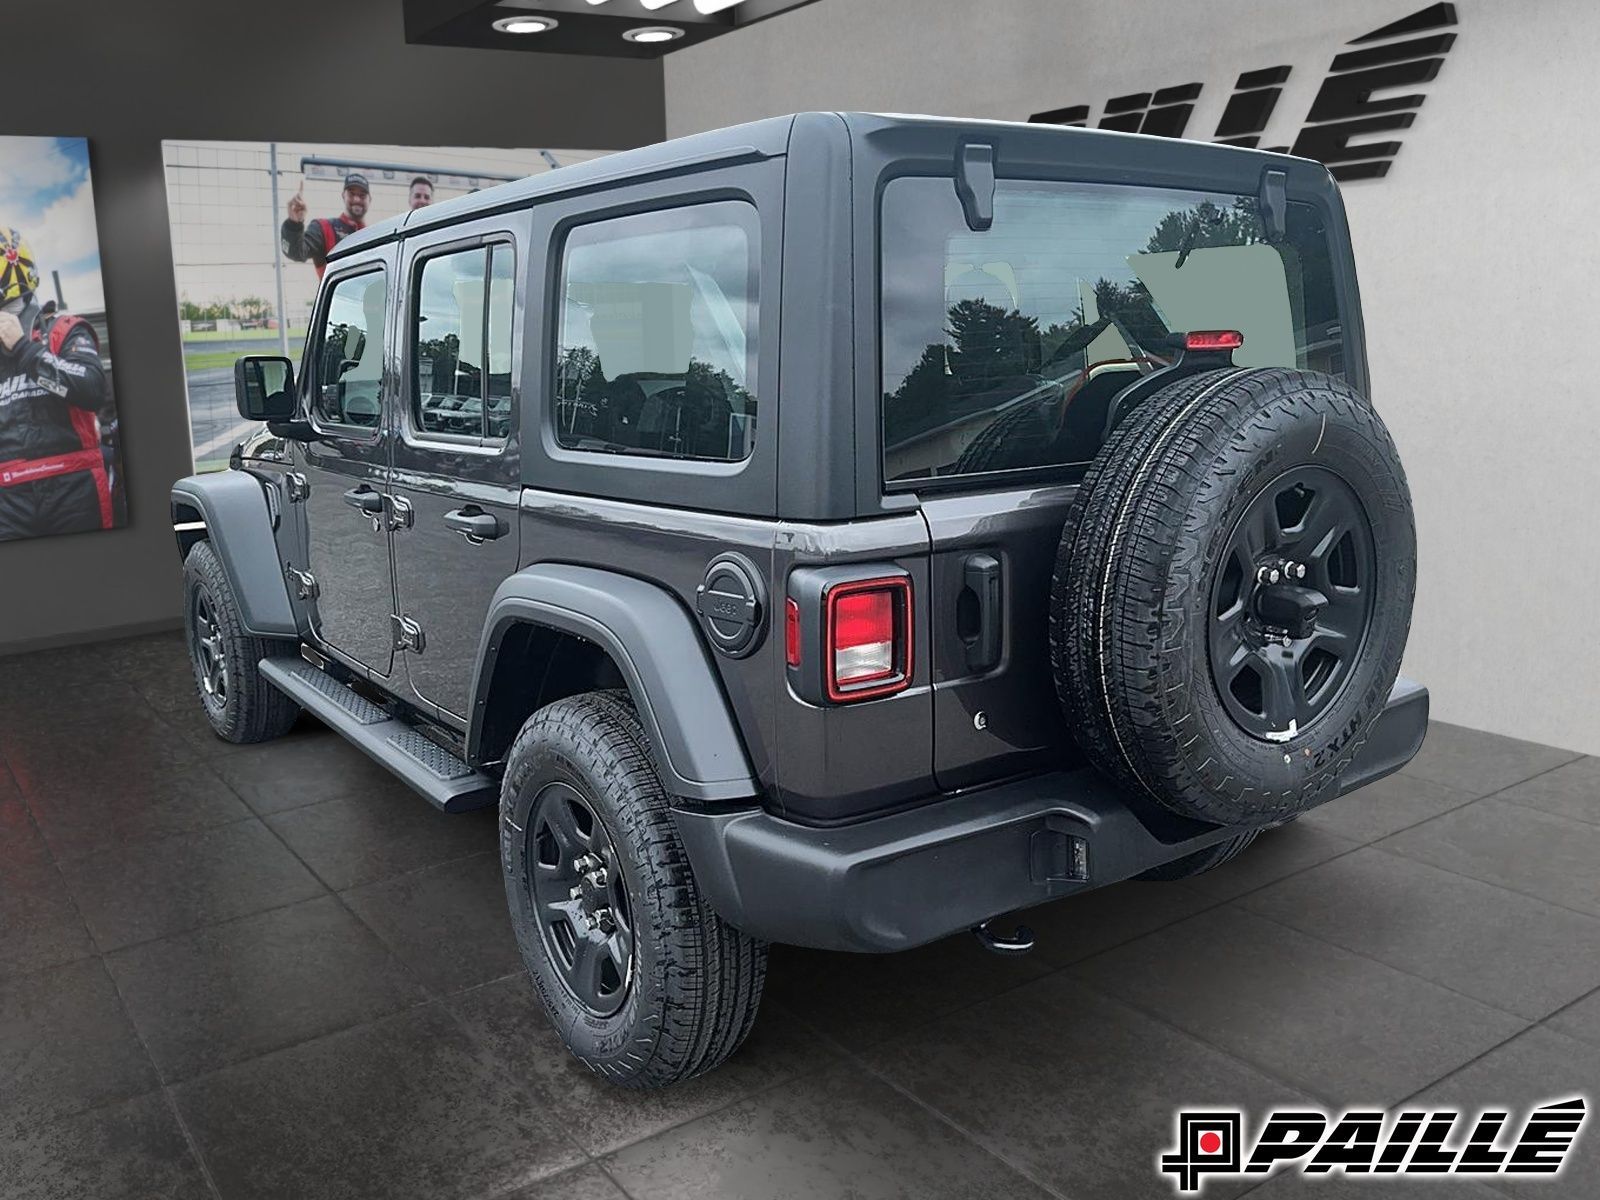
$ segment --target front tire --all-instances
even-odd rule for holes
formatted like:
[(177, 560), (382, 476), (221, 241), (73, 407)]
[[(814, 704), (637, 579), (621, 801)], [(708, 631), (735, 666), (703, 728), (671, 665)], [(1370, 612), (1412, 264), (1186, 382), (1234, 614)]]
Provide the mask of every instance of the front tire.
[(593, 692), (557, 701), (530, 716), (508, 754), (501, 796), (500, 850), (512, 920), (522, 957), (547, 1013), (572, 1053), (598, 1074), (624, 1087), (657, 1088), (683, 1081), (718, 1066), (743, 1042), (753, 1025), (765, 980), (766, 946), (722, 922), (699, 892), (640, 722), (625, 693)]
[(186, 641), (202, 708), (217, 738), (237, 744), (255, 743), (279, 737), (290, 731), (300, 713), (299, 706), (267, 681), (258, 668), (262, 658), (295, 653), (295, 642), (257, 637), (245, 632), (232, 586), (210, 541), (200, 540), (191, 547), (184, 561), (185, 606), (184, 611)]

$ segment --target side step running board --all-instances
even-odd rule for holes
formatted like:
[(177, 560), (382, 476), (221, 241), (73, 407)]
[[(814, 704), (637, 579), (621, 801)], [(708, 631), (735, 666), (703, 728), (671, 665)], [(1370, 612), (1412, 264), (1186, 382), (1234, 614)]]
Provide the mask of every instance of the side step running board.
[(331, 675), (298, 657), (282, 656), (262, 659), (259, 668), (271, 683), (445, 812), (459, 812), (485, 807), (496, 803), (500, 786), (493, 778), (476, 770), (413, 728), (363, 697)]

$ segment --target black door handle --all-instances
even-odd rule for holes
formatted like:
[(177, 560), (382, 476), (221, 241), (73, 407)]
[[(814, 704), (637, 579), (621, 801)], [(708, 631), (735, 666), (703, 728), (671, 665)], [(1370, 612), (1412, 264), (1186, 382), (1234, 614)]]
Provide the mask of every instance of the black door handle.
[(497, 539), (506, 531), (499, 518), (493, 514), (485, 512), (474, 505), (447, 512), (443, 519), (446, 527), (475, 543)]
[(374, 516), (382, 513), (384, 506), (383, 495), (364, 484), (343, 492), (344, 502), (366, 514)]
[(963, 590), (971, 593), (976, 602), (975, 620), (965, 640), (968, 669), (976, 673), (988, 671), (998, 666), (1001, 660), (1004, 619), (1002, 604), (1002, 575), (1000, 562), (991, 554), (970, 554), (963, 562)]

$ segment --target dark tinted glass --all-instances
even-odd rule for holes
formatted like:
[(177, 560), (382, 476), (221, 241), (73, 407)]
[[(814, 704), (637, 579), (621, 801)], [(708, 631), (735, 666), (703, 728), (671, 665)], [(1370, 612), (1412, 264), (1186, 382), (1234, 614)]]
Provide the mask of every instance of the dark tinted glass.
[(744, 460), (755, 445), (758, 224), (754, 207), (741, 202), (725, 202), (619, 218), (576, 228), (567, 239), (562, 278), (563, 307), (557, 352), (555, 426), (560, 445), (573, 449), (728, 462)]
[(512, 386), (512, 351), (515, 290), (514, 249), (508, 244), (497, 244), (492, 248), (489, 287), (487, 329), (488, 342), (485, 353), (487, 358), (485, 438), (501, 441), (509, 436), (513, 401)]
[(423, 261), (417, 286), (413, 404), (415, 427), (424, 434), (499, 439), (508, 436), (511, 410), (511, 338), (514, 297), (513, 250), (507, 245), (494, 245), (440, 255)]
[(1002, 181), (997, 186), (993, 227), (982, 233), (969, 230), (950, 179), (904, 178), (889, 183), (882, 204), (882, 327), (884, 471), (889, 482), (1086, 463), (1102, 443), (1111, 400), (1121, 389), (1171, 360), (1170, 333), (1233, 328), (1246, 336), (1235, 362), (1342, 371), (1340, 332), (1325, 235), (1313, 208), (1291, 204), (1287, 239), (1277, 245), (1267, 243), (1253, 197), (1112, 185)]
[(315, 346), (316, 368), (313, 384), (313, 411), (321, 423), (376, 429), (380, 422), (386, 287), (385, 274), (380, 270), (343, 279), (333, 286), (323, 327)]

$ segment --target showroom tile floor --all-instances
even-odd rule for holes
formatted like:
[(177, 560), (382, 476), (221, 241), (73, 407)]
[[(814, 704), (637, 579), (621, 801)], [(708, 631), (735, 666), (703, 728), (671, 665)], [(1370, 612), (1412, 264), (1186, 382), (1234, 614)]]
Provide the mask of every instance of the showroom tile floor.
[[(1040, 947), (1018, 961), (995, 958), (964, 936), (904, 955), (873, 958), (776, 949), (765, 1008), (749, 1045), (722, 1070), (671, 1092), (639, 1095), (605, 1087), (565, 1055), (525, 984), (503, 910), (492, 814), (441, 816), (312, 722), (271, 747), (230, 748), (203, 727), (179, 638), (161, 636), (0, 660), (0, 1195), (10, 1198), (273, 1197), (554, 1197), (1152, 1197), (1172, 1194), (1154, 1168), (1178, 1105), (1394, 1105), (1404, 1100), (1523, 1105), (1578, 1091), (1600, 1096), (1600, 760), (1441, 724), (1406, 771), (1266, 836), (1236, 863), (1187, 884), (1125, 884), (1029, 913)], [(1275, 1177), (1251, 1195), (1591, 1197), (1600, 1193), (1600, 1132), (1589, 1128), (1562, 1180), (1535, 1184), (1384, 1181), (1364, 1188)]]

